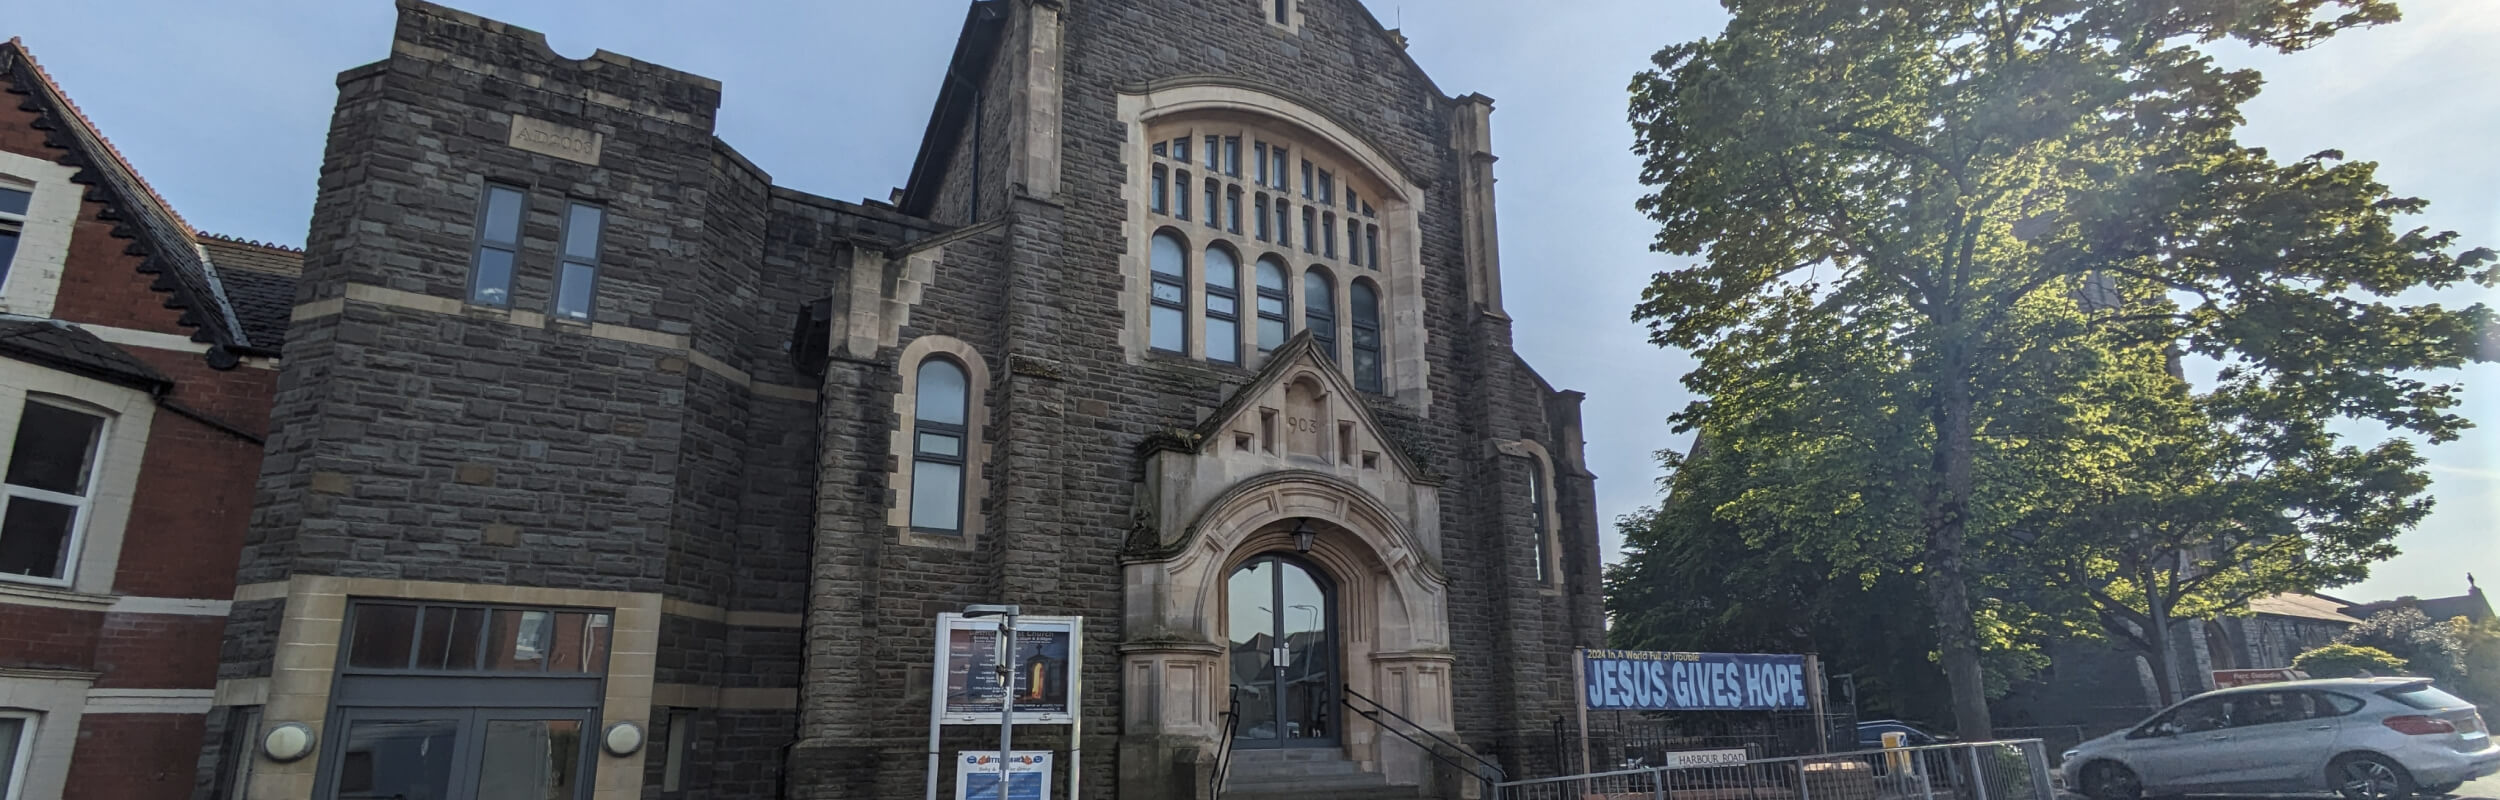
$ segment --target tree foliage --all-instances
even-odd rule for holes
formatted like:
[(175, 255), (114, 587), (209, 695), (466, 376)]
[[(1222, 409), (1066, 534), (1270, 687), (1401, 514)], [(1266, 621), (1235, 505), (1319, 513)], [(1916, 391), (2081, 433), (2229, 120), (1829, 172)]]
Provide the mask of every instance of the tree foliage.
[(2292, 666), (2315, 678), (2344, 678), (2368, 675), (2381, 677), (2402, 675), (2406, 665), (2404, 659), (2380, 649), (2349, 644), (2332, 644), (2301, 653), (2295, 657)]
[(2465, 682), (2470, 645), (2469, 638), (2475, 627), (2463, 617), (2434, 621), (2418, 608), (2402, 607), (2376, 613), (2337, 637), (2337, 642), (2385, 651), (2403, 660), (2408, 672), (2436, 679), (2447, 686), (2460, 686)]
[[(1922, 587), (1962, 734), (1987, 735), (1983, 630), (2010, 596), (2034, 594), (2051, 622), (2074, 610), (2041, 585), (1997, 595), (1972, 559), (2027, 559), (2019, 543), (2052, 537), (2215, 536), (2230, 526), (2150, 533), (2126, 521), (2183, 506), (2268, 532), (2214, 556), (2288, 562), (2314, 550), (2317, 525), (2402, 526), (2409, 451), (2340, 446), (2327, 424), (2361, 418), (2444, 442), (2462, 428), (2455, 387), (2419, 376), (2463, 364), (2488, 310), (2389, 303), (2402, 290), (2492, 281), (2487, 251), (2456, 252), (2454, 236), (2400, 226), (2423, 202), (2390, 194), (2369, 165), (2330, 152), (2285, 162), (2233, 138), (2260, 76), (2218, 67), (2198, 46), (2223, 41), (2295, 52), (2349, 29), (2398, 19), (2386, 0), (1723, 0), (1733, 17), (1720, 37), (1666, 47), (1632, 84), (1631, 115), (1659, 251), (1704, 256), (1696, 268), (1658, 274), (1635, 310), (1657, 344), (1694, 351), (1700, 365), (1685, 381), (1702, 399), (1676, 418), (1753, 469), (1708, 511), (1769, 552), (1800, 554), (1843, 580), (1908, 565)], [(2172, 589), (2107, 555), (2086, 559), (2066, 594), (2092, 583), (2118, 605)], [(2167, 370), (2173, 350), (2221, 364), (2212, 391), (2190, 396)], [(2289, 495), (2315, 525), (2280, 524), (2261, 506)], [(2045, 529), (2047, 508), (2091, 510), (2095, 524)], [(2382, 545), (2359, 542), (2347, 562), (2385, 556)], [(2400, 468), (2353, 475), (2383, 455)], [(2128, 477), (2151, 458), (2161, 477)]]

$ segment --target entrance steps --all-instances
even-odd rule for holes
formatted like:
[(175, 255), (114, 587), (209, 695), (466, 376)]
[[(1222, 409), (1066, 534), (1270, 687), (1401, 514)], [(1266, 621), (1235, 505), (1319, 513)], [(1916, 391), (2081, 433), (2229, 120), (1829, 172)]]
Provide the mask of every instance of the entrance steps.
[(1415, 786), (1392, 786), (1383, 775), (1363, 771), (1336, 748), (1295, 748), (1291, 749), (1233, 750), (1225, 787), (1220, 796), (1224, 800), (1416, 800), (1420, 797)]

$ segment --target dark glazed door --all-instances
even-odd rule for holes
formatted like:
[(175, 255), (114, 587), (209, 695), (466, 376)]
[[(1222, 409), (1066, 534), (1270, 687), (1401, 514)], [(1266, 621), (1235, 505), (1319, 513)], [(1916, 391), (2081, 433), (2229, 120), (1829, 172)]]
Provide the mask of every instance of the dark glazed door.
[(1235, 724), (1236, 747), (1334, 746), (1338, 743), (1337, 662), (1332, 588), (1322, 574), (1297, 561), (1278, 556), (1264, 556), (1235, 569), (1228, 581), (1227, 606), (1233, 698), (1239, 703), (1240, 717)]

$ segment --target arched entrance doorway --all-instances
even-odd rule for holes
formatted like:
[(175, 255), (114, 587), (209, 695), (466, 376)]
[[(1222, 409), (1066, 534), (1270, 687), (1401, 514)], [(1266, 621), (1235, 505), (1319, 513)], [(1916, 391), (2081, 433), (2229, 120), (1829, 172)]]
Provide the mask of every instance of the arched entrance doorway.
[(1235, 748), (1334, 747), (1340, 744), (1338, 693), (1341, 682), (1335, 586), (1325, 573), (1308, 563), (1280, 554), (1256, 556), (1232, 570), (1227, 582), (1226, 601), (1232, 698), (1239, 703), (1239, 719), (1234, 728)]

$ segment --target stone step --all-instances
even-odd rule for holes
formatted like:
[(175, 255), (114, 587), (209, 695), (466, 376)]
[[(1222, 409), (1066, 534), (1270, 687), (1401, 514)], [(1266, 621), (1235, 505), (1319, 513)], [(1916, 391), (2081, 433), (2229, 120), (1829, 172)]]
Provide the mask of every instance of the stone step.
[(1269, 773), (1253, 775), (1231, 774), (1227, 780), (1227, 788), (1234, 791), (1253, 792), (1276, 792), (1321, 789), (1364, 789), (1389, 786), (1387, 779), (1378, 773), (1350, 772), (1304, 775), (1289, 775)]
[(1234, 763), (1228, 769), (1228, 774), (1235, 780), (1273, 778), (1277, 779), (1358, 775), (1363, 774), (1355, 763), (1343, 759), (1331, 761), (1284, 761), (1257, 763)]

